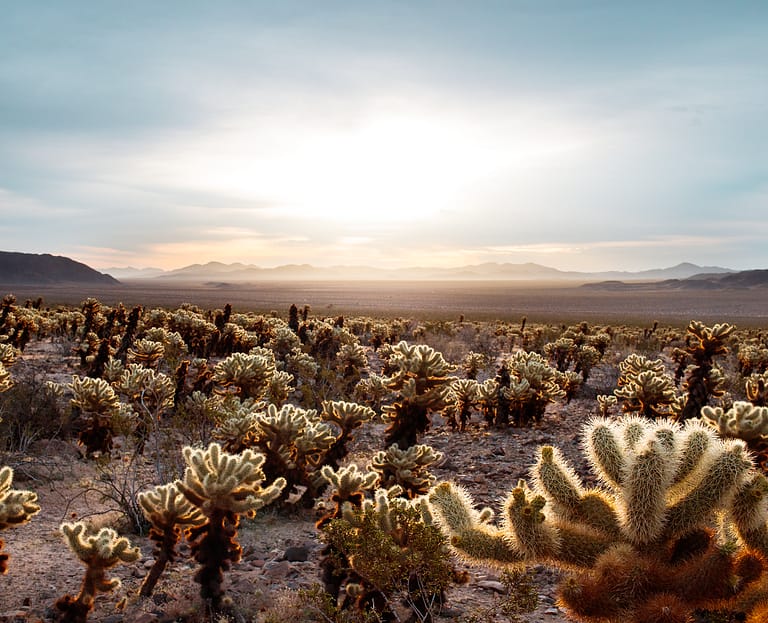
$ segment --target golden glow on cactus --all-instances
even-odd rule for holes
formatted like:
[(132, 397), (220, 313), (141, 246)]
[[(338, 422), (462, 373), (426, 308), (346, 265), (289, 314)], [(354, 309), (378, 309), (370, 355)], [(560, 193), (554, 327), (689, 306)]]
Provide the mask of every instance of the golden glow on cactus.
[(275, 500), (287, 482), (280, 477), (267, 487), (260, 486), (264, 479), (264, 474), (261, 467), (264, 462), (264, 456), (248, 449), (237, 455), (224, 452), (218, 444), (212, 443), (204, 450), (187, 446), (182, 450), (187, 465), (182, 482), (177, 480), (176, 485), (185, 496), (206, 515), (214, 509), (221, 509), (240, 514), (252, 514), (260, 508)]
[(93, 533), (84, 522), (62, 523), (60, 530), (64, 536), (67, 544), (71, 550), (88, 568), (88, 573), (93, 572), (98, 576), (98, 581), (94, 584), (98, 592), (108, 592), (120, 586), (120, 580), (116, 578), (107, 579), (103, 574), (104, 571), (122, 563), (134, 562), (140, 558), (140, 551), (138, 547), (132, 547), (128, 539), (120, 536), (111, 528), (103, 528)]

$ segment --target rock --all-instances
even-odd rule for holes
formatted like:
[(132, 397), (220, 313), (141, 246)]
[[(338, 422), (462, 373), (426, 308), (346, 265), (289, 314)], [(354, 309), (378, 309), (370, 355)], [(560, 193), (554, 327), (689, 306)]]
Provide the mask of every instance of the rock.
[(293, 546), (286, 549), (284, 554), (281, 560), (292, 562), (303, 562), (307, 561), (309, 556), (309, 552), (308, 548), (301, 546)]
[(293, 570), (290, 562), (284, 560), (282, 561), (272, 561), (265, 564), (263, 568), (263, 575), (267, 578), (277, 580), (285, 579)]
[(506, 588), (504, 584), (500, 582), (491, 580), (481, 580), (476, 583), (477, 586), (484, 589), (491, 590), (498, 593), (503, 594), (507, 592)]

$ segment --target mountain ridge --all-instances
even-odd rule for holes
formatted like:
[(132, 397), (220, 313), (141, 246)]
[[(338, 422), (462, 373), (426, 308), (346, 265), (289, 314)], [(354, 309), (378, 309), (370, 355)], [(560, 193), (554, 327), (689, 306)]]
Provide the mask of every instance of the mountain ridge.
[(119, 281), (110, 275), (104, 274), (84, 264), (67, 257), (48, 254), (35, 254), (0, 251), (0, 283), (7, 285), (35, 285), (70, 284), (119, 285)]
[(606, 271), (596, 272), (564, 271), (530, 262), (517, 264), (489, 262), (448, 268), (414, 267), (389, 269), (360, 266), (339, 265), (327, 267), (316, 267), (309, 264), (290, 264), (269, 268), (240, 263), (226, 264), (219, 262), (209, 262), (205, 264), (195, 264), (168, 271), (130, 269), (110, 268), (103, 271), (122, 279), (136, 279), (195, 281), (231, 281), (238, 282), (293, 279), (300, 280), (462, 280), (481, 280), (568, 281), (579, 282), (617, 280), (639, 280), (684, 279), (699, 274), (722, 274), (738, 272), (730, 269), (714, 266), (700, 266), (686, 262), (667, 268), (638, 271)]

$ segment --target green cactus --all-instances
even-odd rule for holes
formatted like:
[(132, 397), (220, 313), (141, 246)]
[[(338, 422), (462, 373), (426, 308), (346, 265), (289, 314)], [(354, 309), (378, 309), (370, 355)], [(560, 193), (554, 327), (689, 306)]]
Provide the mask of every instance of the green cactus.
[(201, 526), (205, 522), (205, 518), (199, 509), (193, 505), (189, 501), (178, 489), (174, 483), (160, 485), (138, 494), (138, 502), (143, 513), (151, 525), (149, 537), (154, 543), (155, 561), (140, 588), (140, 595), (145, 596), (151, 595), (158, 580), (168, 563), (174, 562), (176, 555), (175, 547), (184, 533), (188, 535), (191, 527)]
[(201, 565), (194, 578), (200, 585), (200, 595), (204, 602), (215, 612), (225, 609), (223, 574), (234, 563), (240, 560), (241, 548), (237, 540), (237, 532), (241, 515), (254, 516), (256, 511), (277, 499), (286, 484), (285, 478), (277, 478), (270, 486), (261, 486), (265, 479), (262, 469), (264, 456), (247, 449), (237, 456), (224, 452), (218, 444), (212, 443), (204, 450), (185, 446), (182, 453), (187, 465), (183, 479), (174, 483), (176, 487), (205, 518), (205, 523), (190, 527), (189, 536), (193, 557)]
[(428, 445), (420, 444), (401, 450), (395, 443), (385, 451), (380, 451), (374, 454), (371, 460), (370, 468), (380, 474), (380, 485), (385, 488), (399, 486), (406, 497), (413, 498), (425, 494), (434, 483), (435, 479), (428, 469), (443, 459), (443, 454)]
[(403, 340), (393, 347), (389, 363), (396, 369), (386, 385), (391, 389), (399, 393), (393, 404), (383, 407), (382, 418), (390, 424), (386, 431), (385, 440), (386, 445), (398, 444), (403, 449), (416, 444), (418, 435), (424, 433), (430, 426), (430, 413), (440, 410), (445, 407), (450, 395), (450, 384), (453, 379), (447, 375), (457, 369), (445, 361), (442, 354), (426, 345), (409, 345)]
[(756, 473), (743, 441), (720, 440), (709, 427), (692, 420), (684, 427), (669, 421), (655, 422), (636, 416), (614, 421), (597, 417), (585, 430), (585, 455), (602, 486), (588, 489), (555, 447), (540, 447), (538, 460), (532, 469), (533, 490), (523, 480), (510, 493), (502, 505), (504, 520), (500, 527), (490, 523), (490, 513), (474, 511), (470, 497), (460, 486), (446, 482), (433, 487), (428, 497), (437, 520), (458, 555), (470, 562), (504, 567), (541, 562), (570, 571), (559, 587), (560, 603), (577, 621), (643, 623), (651, 621), (688, 622), (696, 609), (725, 608), (745, 612), (768, 597), (763, 558), (768, 552), (768, 515), (764, 501), (768, 492), (768, 480)]
[(86, 567), (79, 594), (75, 598), (68, 594), (56, 601), (55, 607), (58, 612), (56, 620), (61, 623), (84, 623), (93, 607), (95, 596), (100, 592), (110, 592), (120, 587), (120, 579), (106, 577), (106, 571), (121, 563), (129, 563), (140, 559), (140, 549), (132, 547), (127, 538), (121, 537), (111, 528), (102, 528), (97, 532), (92, 531), (84, 522), (63, 523), (60, 528), (70, 549)]
[[(5, 466), (0, 469), (0, 531), (27, 523), (36, 514), (41, 510), (37, 502), (37, 494), (31, 491), (12, 489), (13, 471), (11, 467)], [(2, 552), (4, 541), (0, 538), (0, 575), (5, 574), (8, 568), (9, 555)]]

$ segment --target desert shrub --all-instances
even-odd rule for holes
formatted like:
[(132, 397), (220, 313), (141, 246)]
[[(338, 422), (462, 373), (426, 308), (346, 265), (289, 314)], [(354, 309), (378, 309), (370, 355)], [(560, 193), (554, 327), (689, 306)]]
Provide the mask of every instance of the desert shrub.
[(430, 621), (440, 610), (444, 602), (444, 591), (454, 579), (454, 571), (446, 552), (446, 542), (440, 531), (432, 525), (430, 517), (422, 503), (416, 503), (394, 496), (392, 490), (378, 489), (373, 501), (367, 500), (358, 508), (346, 504), (341, 518), (331, 520), (321, 528), (321, 538), (337, 555), (335, 573), (344, 579), (342, 595), (330, 595), (333, 604), (339, 598), (341, 608), (376, 612), (383, 621), (397, 620), (394, 608), (399, 600), (406, 605), (419, 621)]
[(0, 392), (0, 450), (25, 452), (32, 443), (39, 439), (66, 438), (71, 432), (72, 424), (70, 412), (62, 406), (59, 387), (47, 381), (44, 371), (24, 362), (20, 362), (14, 365), (13, 382), (6, 391)]

